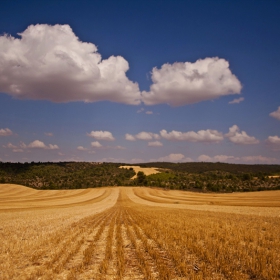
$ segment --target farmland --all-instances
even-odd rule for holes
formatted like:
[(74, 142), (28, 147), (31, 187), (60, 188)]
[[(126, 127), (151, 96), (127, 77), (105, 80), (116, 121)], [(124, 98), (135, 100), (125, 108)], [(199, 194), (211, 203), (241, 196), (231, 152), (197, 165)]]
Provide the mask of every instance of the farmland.
[(17, 185), (3, 184), (0, 187), (0, 279), (279, 279), (280, 251), (279, 229), (280, 225), (280, 191), (270, 191), (258, 193), (208, 194), (137, 187), (115, 187), (73, 190), (36, 190)]
[[(195, 162), (189, 163), (174, 163), (162, 162), (148, 163), (136, 165), (127, 165), (121, 163), (91, 162), (42, 162), (20, 163), (0, 162), (0, 183), (16, 184), (38, 189), (54, 190), (81, 189), (112, 186), (149, 186), (175, 190), (189, 190), (203, 192), (219, 192), (224, 193), (275, 190), (280, 190), (280, 165), (249, 165), (218, 163)], [(139, 178), (137, 175), (139, 171), (145, 173)]]

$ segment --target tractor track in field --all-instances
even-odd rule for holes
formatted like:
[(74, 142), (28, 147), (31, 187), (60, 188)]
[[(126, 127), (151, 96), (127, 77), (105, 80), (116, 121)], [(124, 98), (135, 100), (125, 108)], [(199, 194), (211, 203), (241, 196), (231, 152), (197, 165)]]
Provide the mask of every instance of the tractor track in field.
[[(128, 280), (132, 279), (145, 280), (164, 280), (197, 279), (216, 280), (229, 279), (233, 280), (246, 279), (279, 279), (280, 242), (279, 238), (280, 219), (274, 216), (268, 217), (244, 215), (233, 213), (198, 211), (183, 209), (173, 209), (156, 206), (138, 204), (130, 197), (134, 189), (120, 188), (111, 189), (107, 188), (103, 205), (96, 200), (85, 200), (85, 205), (75, 206), (66, 211), (56, 205), (49, 213), (48, 207), (42, 212), (33, 210), (29, 212), (21, 211), (16, 212), (11, 208), (10, 213), (0, 213), (0, 217), (7, 219), (0, 226), (0, 236), (3, 241), (0, 250), (0, 280), (20, 279), (37, 280), (55, 279), (60, 280), (84, 280), (88, 279), (101, 280)], [(99, 197), (100, 191), (89, 190), (89, 195)], [(71, 192), (65, 192), (67, 200), (71, 197)], [(77, 203), (76, 196), (73, 195), (73, 206)], [(148, 193), (148, 189), (142, 189), (137, 192)], [(14, 219), (13, 223), (8, 218)]]

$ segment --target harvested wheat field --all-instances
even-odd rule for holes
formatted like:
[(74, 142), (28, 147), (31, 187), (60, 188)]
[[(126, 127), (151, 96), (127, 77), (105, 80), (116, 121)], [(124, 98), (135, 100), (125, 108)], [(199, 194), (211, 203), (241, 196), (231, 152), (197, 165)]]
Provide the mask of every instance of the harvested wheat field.
[(137, 173), (140, 171), (144, 173), (144, 174), (148, 176), (148, 175), (160, 173), (160, 171), (159, 171), (155, 168), (143, 168), (139, 166), (120, 166), (120, 168), (125, 168), (130, 169), (128, 168), (133, 168), (134, 172), (135, 170), (136, 175), (135, 175), (130, 179), (135, 179), (137, 177)]
[(280, 253), (280, 191), (239, 194), (204, 194), (175, 191), (165, 191), (160, 189), (123, 187), (88, 189), (84, 190), (38, 191), (21, 186), (5, 184), (0, 186), (0, 279), (280, 279)]

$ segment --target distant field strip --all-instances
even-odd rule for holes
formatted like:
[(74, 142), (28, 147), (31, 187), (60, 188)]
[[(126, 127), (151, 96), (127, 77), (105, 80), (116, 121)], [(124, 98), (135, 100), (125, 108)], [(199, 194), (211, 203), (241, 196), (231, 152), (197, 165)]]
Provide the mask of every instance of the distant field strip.
[[(280, 249), (279, 229), (280, 225), (280, 217), (276, 215), (276, 209), (280, 213), (280, 206), (276, 207), (280, 192), (275, 191), (271, 192), (237, 194), (204, 194), (156, 189), (124, 187), (61, 191), (39, 191), (16, 185), (0, 185), (0, 279), (79, 279), (154, 279), (158, 280), (183, 279), (279, 279)], [(274, 198), (274, 207), (266, 207), (268, 200)], [(273, 214), (264, 216), (259, 212)], [(257, 207), (257, 200), (261, 207)], [(237, 205), (239, 200), (243, 202)]]
[(280, 207), (280, 191), (267, 191), (247, 193), (223, 193), (225, 194), (217, 193), (199, 193), (183, 191), (177, 191), (148, 188), (143, 188), (139, 187), (133, 189), (135, 194), (143, 199), (154, 202), (163, 203), (168, 203), (175, 204), (173, 203), (192, 205), (213, 205), (236, 206), (246, 206), (269, 207)]
[(140, 171), (145, 173), (144, 174), (148, 176), (148, 175), (160, 173), (160, 171), (159, 171), (155, 168), (143, 168), (139, 166), (120, 166), (120, 168), (125, 168), (130, 169), (128, 168), (133, 168), (134, 172), (135, 170), (136, 175), (135, 175), (130, 179), (134, 179), (137, 177), (137, 173)]
[[(103, 200), (111, 194), (111, 190), (104, 188), (90, 189), (68, 190), (36, 190), (27, 188), (22, 186), (14, 185), (10, 185), (6, 185), (2, 185), (0, 193), (0, 212), (2, 211), (14, 209), (29, 210), (33, 208), (45, 208), (77, 206), (81, 205), (85, 205), (101, 201)], [(9, 190), (9, 186), (12, 188)]]

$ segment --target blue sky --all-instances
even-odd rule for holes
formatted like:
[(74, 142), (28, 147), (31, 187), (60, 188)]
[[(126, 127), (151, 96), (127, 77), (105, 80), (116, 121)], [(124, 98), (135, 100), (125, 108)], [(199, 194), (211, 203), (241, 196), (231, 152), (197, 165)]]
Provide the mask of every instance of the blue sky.
[(216, 162), (280, 164), (280, 1), (123, 1), (1, 1), (0, 13), (0, 161), (112, 161), (132, 163), (154, 161), (212, 161)]

